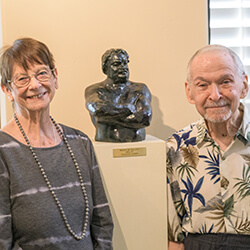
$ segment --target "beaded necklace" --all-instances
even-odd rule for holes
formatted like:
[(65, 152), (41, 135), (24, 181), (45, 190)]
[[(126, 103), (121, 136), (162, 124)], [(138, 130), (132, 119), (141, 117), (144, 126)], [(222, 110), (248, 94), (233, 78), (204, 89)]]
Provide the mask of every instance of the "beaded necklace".
[(83, 181), (81, 171), (80, 172), (79, 166), (76, 160), (73, 152), (68, 142), (66, 137), (61, 129), (54, 119), (50, 116), (50, 118), (57, 131), (59, 135), (63, 140), (66, 145), (68, 151), (74, 163), (77, 173), (80, 184), (84, 198), (85, 204), (85, 220), (83, 225), (83, 229), (80, 235), (78, 235), (74, 232), (69, 224), (63, 208), (56, 194), (51, 185), (47, 175), (38, 158), (33, 148), (18, 119), (16, 115), (16, 113), (14, 113), (14, 119), (22, 134), (32, 154), (32, 155), (36, 162), (47, 185), (48, 188), (53, 197), (60, 212), (62, 218), (64, 222), (67, 229), (70, 233), (75, 239), (80, 240), (84, 238), (86, 234), (88, 224), (89, 212), (89, 204), (86, 190)]

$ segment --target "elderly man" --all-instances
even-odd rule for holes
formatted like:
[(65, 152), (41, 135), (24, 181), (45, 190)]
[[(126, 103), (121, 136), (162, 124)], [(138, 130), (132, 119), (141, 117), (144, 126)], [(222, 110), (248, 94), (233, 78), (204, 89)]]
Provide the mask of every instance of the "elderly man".
[(240, 99), (245, 98), (248, 92), (248, 78), (239, 57), (230, 49), (219, 45), (209, 45), (196, 52), (189, 62), (187, 79), (185, 86), (187, 98), (190, 103), (194, 104), (202, 119), (175, 133), (167, 142), (167, 164), (168, 200), (169, 246), (169, 250), (178, 249), (194, 250), (199, 249), (222, 249), (229, 250), (250, 249), (250, 132), (249, 119), (245, 108)]
[(145, 84), (129, 81), (129, 68), (128, 70), (129, 55), (122, 49), (111, 49), (106, 51), (102, 57), (102, 68), (107, 77), (103, 82), (94, 84), (86, 88), (85, 92), (86, 106), (90, 113), (92, 121), (96, 128), (95, 141), (114, 142), (131, 142), (145, 140), (145, 127), (149, 125), (152, 115), (150, 103), (151, 101), (151, 95), (149, 90)]

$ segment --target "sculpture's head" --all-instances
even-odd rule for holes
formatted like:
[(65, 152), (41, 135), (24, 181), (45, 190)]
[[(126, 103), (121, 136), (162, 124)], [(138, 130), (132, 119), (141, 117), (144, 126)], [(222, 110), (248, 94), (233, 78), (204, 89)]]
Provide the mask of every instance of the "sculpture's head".
[(128, 69), (129, 56), (127, 52), (125, 50), (121, 49), (109, 49), (103, 54), (102, 59), (102, 67), (103, 73), (107, 75), (109, 77), (108, 78), (112, 79), (114, 83), (124, 83), (128, 81), (129, 75), (129, 67)]

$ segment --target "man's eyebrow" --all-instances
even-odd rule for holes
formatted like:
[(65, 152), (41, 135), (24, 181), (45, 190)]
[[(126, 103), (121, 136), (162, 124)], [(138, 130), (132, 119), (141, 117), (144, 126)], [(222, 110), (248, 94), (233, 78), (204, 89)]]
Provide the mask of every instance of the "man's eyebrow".
[(235, 75), (231, 74), (225, 74), (221, 76), (220, 79), (227, 78), (235, 78)]
[[(198, 76), (191, 81), (197, 81), (201, 80), (202, 81), (206, 81), (206, 79), (201, 76)], [(191, 79), (192, 79), (192, 78), (191, 77)]]
[[(219, 81), (226, 78), (233, 78), (234, 80), (234, 75), (232, 74), (225, 74), (221, 75), (218, 79)], [(207, 79), (201, 76), (198, 76), (192, 80), (195, 82), (196, 81), (200, 81), (198, 80), (203, 81), (207, 81)]]

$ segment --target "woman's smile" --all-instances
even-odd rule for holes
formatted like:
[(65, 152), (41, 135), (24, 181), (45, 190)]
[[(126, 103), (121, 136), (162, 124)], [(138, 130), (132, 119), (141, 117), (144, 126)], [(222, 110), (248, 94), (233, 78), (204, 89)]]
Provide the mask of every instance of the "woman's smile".
[(29, 96), (26, 98), (31, 99), (42, 99), (47, 93), (47, 91), (44, 92), (40, 94)]

